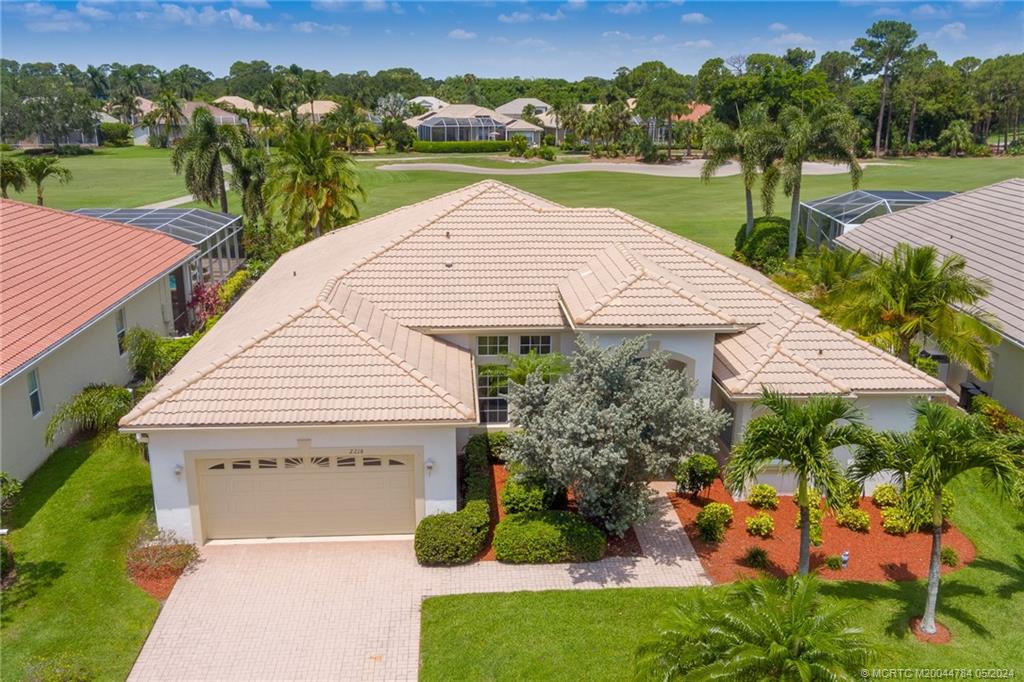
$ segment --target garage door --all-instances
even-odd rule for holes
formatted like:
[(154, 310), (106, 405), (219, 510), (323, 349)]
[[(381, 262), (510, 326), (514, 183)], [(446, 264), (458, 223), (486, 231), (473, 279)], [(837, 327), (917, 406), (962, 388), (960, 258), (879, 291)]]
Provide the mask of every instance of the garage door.
[(201, 513), (205, 537), (209, 539), (412, 533), (415, 527), (414, 457), (410, 454), (287, 456), (262, 455), (199, 460), (197, 464)]

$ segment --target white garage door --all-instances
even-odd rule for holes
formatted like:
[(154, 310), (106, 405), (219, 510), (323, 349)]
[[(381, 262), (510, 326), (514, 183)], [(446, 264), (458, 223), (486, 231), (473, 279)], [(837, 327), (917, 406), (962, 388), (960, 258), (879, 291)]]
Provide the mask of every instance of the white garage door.
[(205, 459), (197, 461), (201, 512), (206, 539), (412, 533), (415, 527), (414, 457), (410, 454), (272, 456), (264, 453), (257, 456)]

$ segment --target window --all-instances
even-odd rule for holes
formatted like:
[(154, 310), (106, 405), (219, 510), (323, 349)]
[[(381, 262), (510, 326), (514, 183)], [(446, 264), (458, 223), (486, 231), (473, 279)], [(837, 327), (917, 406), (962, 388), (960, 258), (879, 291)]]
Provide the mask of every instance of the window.
[(125, 350), (126, 322), (125, 312), (123, 308), (116, 310), (115, 317), (116, 335), (119, 354), (124, 354)]
[(507, 388), (507, 380), (502, 377), (489, 376), (482, 374), (478, 374), (478, 395), (480, 419), (482, 423), (506, 423), (508, 419)]
[(39, 386), (37, 370), (33, 369), (27, 374), (28, 390), (28, 395), (31, 407), (32, 417), (41, 413), (43, 408)]
[(507, 354), (509, 347), (509, 340), (508, 336), (482, 336), (477, 338), (477, 355), (491, 356)]
[(529, 336), (520, 336), (519, 353), (524, 356), (532, 351), (541, 355), (550, 353), (552, 349), (552, 340), (550, 335), (531, 335)]

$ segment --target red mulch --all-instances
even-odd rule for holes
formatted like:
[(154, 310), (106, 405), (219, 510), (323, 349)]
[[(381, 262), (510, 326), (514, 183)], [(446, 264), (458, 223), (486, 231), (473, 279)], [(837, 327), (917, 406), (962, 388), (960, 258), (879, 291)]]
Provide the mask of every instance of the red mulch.
[(916, 617), (911, 619), (910, 624), (911, 631), (919, 641), (935, 644), (946, 644), (950, 642), (952, 638), (950, 631), (943, 625), (936, 620), (936, 633), (930, 634), (924, 632), (920, 630), (920, 623), (922, 618)]
[(169, 575), (161, 577), (137, 576), (130, 576), (137, 586), (158, 600), (163, 601), (167, 599), (180, 575)]
[[(764, 539), (748, 535), (744, 519), (760, 511), (743, 502), (735, 502), (719, 480), (694, 502), (690, 497), (670, 493), (669, 497), (705, 569), (714, 582), (721, 583), (758, 575), (759, 571), (745, 565), (742, 559), (751, 547), (762, 547), (768, 553), (770, 564), (766, 572), (781, 577), (797, 571), (799, 553), (799, 530), (794, 525), (799, 511), (790, 496), (780, 496), (778, 510), (766, 510), (775, 522), (774, 536)], [(902, 538), (882, 532), (880, 512), (868, 498), (863, 498), (858, 507), (869, 514), (871, 522), (869, 533), (860, 533), (838, 526), (827, 511), (823, 521), (823, 545), (811, 548), (811, 569), (820, 569), (820, 576), (824, 579), (870, 581), (899, 581), (925, 579), (928, 574), (932, 538), (930, 532), (913, 532)], [(696, 533), (695, 518), (701, 508), (712, 501), (728, 503), (734, 509), (734, 519), (721, 543), (705, 543)], [(973, 545), (955, 526), (947, 524), (943, 533), (943, 546), (953, 546), (961, 560), (958, 567), (941, 566), (943, 574), (953, 571), (973, 560), (977, 554)], [(831, 570), (823, 565), (826, 556), (839, 554), (849, 550), (850, 560), (847, 569)]]

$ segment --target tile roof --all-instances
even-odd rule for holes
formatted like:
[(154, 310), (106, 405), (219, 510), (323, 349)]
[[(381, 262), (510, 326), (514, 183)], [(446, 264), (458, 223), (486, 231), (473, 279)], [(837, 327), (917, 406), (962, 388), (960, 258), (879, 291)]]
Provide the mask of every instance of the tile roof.
[(494, 110), (501, 114), (514, 117), (521, 115), (524, 108), (528, 105), (549, 110), (552, 106), (538, 98), (524, 97), (514, 99), (499, 106)]
[(405, 120), (406, 125), (415, 128), (420, 124), (432, 118), (464, 118), (489, 117), (498, 123), (505, 125), (511, 123), (514, 119), (488, 108), (471, 104), (450, 104)]
[(572, 272), (557, 285), (562, 304), (572, 325), (577, 328), (587, 327), (624, 328), (630, 327), (661, 328), (700, 327), (737, 327), (735, 318), (722, 312), (720, 308), (692, 292), (681, 279), (647, 259), (634, 254), (620, 244), (614, 244), (598, 254), (581, 268)]
[(9, 200), (0, 200), (0, 236), (3, 246), (0, 273), (0, 308), (2, 315), (0, 326), (0, 377), (6, 378), (86, 326), (189, 258), (196, 250), (177, 240), (154, 231)]
[(518, 119), (513, 121), (506, 126), (506, 129), (512, 131), (520, 130), (533, 131), (543, 131), (542, 127), (521, 119)]
[(690, 102), (688, 105), (691, 110), (689, 114), (681, 115), (675, 114), (671, 117), (673, 121), (688, 121), (697, 122), (710, 112), (712, 108), (711, 105), (698, 102)]
[(997, 317), (1007, 337), (1024, 347), (1024, 246), (1024, 179), (1015, 178), (869, 220), (838, 238), (837, 242), (850, 249), (860, 249), (876, 257), (890, 255), (897, 244), (903, 242), (916, 246), (934, 245), (941, 255), (960, 254), (966, 259), (968, 272), (973, 276), (986, 279), (991, 283), (991, 291), (978, 307)]

